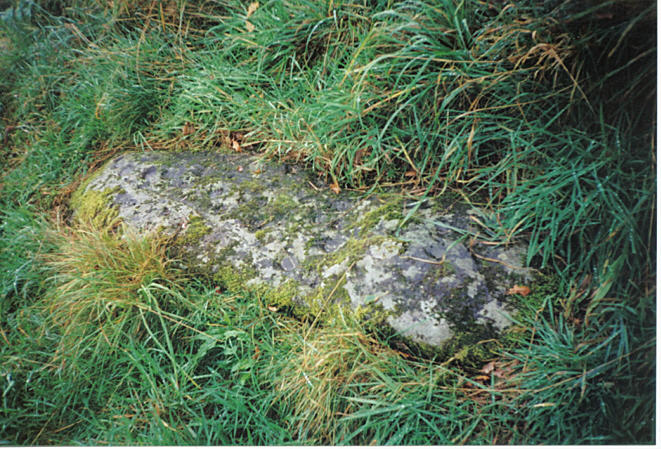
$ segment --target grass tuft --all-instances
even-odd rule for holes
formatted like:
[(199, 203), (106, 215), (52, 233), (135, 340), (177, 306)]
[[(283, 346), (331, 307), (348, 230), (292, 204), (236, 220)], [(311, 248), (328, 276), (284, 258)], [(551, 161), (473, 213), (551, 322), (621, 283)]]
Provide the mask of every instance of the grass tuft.
[(50, 274), (47, 281), (51, 286), (44, 296), (43, 304), (50, 325), (56, 326), (62, 334), (54, 362), (64, 369), (66, 364), (84, 358), (92, 359), (108, 357), (120, 348), (123, 340), (127, 335), (136, 338), (144, 332), (143, 324), (138, 316), (138, 310), (148, 306), (140, 294), (141, 289), (156, 282), (160, 283), (181, 282), (168, 267), (169, 263), (166, 256), (167, 242), (162, 239), (137, 236), (128, 229), (119, 231), (115, 223), (102, 228), (92, 225), (70, 228), (62, 226), (46, 235), (52, 240), (55, 250), (44, 257)]

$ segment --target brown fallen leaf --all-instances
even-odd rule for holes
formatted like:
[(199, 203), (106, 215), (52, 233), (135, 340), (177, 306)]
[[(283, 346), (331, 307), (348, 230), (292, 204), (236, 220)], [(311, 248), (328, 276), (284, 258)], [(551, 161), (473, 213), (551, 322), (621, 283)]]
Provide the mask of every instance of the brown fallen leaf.
[(417, 172), (413, 170), (411, 170), (404, 173), (404, 176), (409, 177), (415, 177), (417, 176)]
[(336, 194), (339, 194), (341, 190), (337, 182), (334, 182), (329, 186), (331, 190), (332, 191)]
[(236, 140), (232, 140), (231, 143), (232, 143), (232, 147), (236, 152), (241, 153), (242, 151), (240, 143)]
[(526, 296), (531, 293), (531, 289), (530, 288), (526, 286), (514, 285), (513, 287), (507, 290), (507, 294), (511, 295), (518, 294), (522, 296)]
[(242, 167), (244, 166), (238, 166), (237, 169), (238, 172), (242, 172), (244, 168)]
[(270, 310), (270, 311), (275, 313), (276, 312), (279, 310), (277, 307), (273, 306), (267, 306), (268, 310)]
[(254, 31), (255, 27), (251, 22), (247, 21), (246, 20), (245, 24), (247, 31), (250, 32)]
[(495, 368), (495, 363), (496, 362), (492, 361), (484, 365), (480, 371), (481, 372), (485, 374), (490, 374)]

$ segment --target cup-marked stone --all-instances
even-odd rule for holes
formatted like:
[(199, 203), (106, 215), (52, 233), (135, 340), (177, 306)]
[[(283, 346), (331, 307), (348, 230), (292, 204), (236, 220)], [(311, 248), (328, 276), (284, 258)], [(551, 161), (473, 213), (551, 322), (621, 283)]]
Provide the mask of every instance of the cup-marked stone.
[(515, 283), (530, 281), (532, 271), (522, 266), (525, 250), (522, 246), (497, 247), (472, 244), (464, 231), (471, 231), (470, 207), (457, 201), (429, 200), (401, 227), (401, 220), (410, 210), (411, 200), (395, 194), (365, 196), (350, 192), (333, 193), (309, 174), (245, 154), (148, 152), (123, 154), (112, 159), (78, 190), (73, 203), (76, 214), (100, 213), (99, 207), (88, 207), (85, 202), (105, 198), (105, 207), (112, 209), (126, 223), (143, 232), (157, 230), (184, 236), (178, 240), (189, 262), (212, 273), (233, 287), (258, 288), (277, 303), (289, 301), (301, 309), (325, 307), (331, 300), (352, 308), (380, 314), (395, 331), (417, 342), (439, 347), (459, 331), (497, 332), (511, 324), (506, 315), (513, 311), (506, 301), (505, 291)]

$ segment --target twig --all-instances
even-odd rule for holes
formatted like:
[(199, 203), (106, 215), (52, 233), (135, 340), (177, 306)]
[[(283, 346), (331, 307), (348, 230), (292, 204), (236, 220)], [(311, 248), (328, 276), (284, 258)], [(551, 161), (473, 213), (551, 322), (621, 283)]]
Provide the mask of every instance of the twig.
[(487, 261), (501, 264), (511, 269), (516, 270), (520, 269), (520, 267), (515, 267), (500, 260), (482, 256), (474, 252), (473, 251), (473, 255), (479, 258)]
[(436, 261), (420, 258), (419, 258), (412, 256), (401, 256), (401, 258), (405, 259), (409, 259), (425, 263), (433, 264), (438, 265), (442, 265), (446, 263), (445, 256), (444, 254), (440, 261)]

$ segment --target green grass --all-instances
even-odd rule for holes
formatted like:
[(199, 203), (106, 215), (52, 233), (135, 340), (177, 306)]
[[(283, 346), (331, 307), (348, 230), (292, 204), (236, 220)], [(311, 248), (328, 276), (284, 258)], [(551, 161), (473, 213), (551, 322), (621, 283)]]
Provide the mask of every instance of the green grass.
[[(656, 120), (656, 77), (655, 6), (636, 0), (516, 2), (504, 9), (499, 2), (444, 0), (405, 1), (261, 1), (256, 9), (236, 0), (152, 2), (16, 1), (0, 14), (0, 296), (0, 439), (16, 444), (532, 444), (651, 443), (655, 441)], [(426, 360), (404, 352), (401, 344), (340, 313), (325, 324), (298, 322), (241, 291), (217, 292), (217, 286), (176, 269), (163, 240), (133, 237), (120, 227), (97, 228), (68, 220), (70, 195), (86, 174), (119, 151), (228, 149), (234, 146), (305, 165), (331, 184), (368, 191), (393, 186), (416, 202), (451, 190), (484, 209), (479, 238), (494, 243), (529, 241), (528, 262), (551, 275), (528, 296), (518, 299), (522, 310), (516, 326), (502, 340), (448, 360)]]

